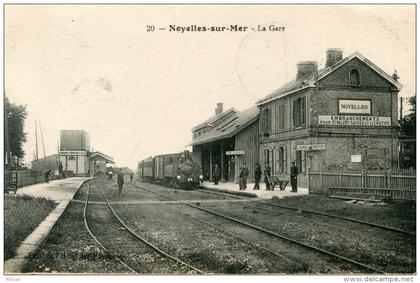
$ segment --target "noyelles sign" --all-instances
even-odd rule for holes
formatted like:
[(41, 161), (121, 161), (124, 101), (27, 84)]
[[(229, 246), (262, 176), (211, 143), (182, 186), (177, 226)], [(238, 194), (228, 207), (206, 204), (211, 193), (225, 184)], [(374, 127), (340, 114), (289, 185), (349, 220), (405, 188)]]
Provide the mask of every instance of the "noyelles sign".
[(339, 109), (338, 109), (340, 114), (371, 114), (371, 101), (369, 100), (355, 100), (339, 99)]
[(318, 125), (339, 126), (391, 126), (391, 117), (372, 116), (368, 116), (346, 115), (318, 115)]

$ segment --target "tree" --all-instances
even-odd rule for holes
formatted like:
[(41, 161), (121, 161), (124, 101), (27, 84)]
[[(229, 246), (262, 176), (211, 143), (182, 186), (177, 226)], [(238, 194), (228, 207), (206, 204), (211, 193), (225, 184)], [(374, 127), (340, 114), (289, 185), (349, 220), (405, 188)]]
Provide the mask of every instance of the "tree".
[(4, 127), (8, 130), (4, 132), (5, 144), (9, 146), (9, 150), (13, 156), (16, 156), (22, 158), (24, 154), (23, 145), (26, 141), (26, 134), (23, 129), (25, 120), (27, 116), (26, 106), (20, 105), (15, 104), (10, 102), (6, 96), (5, 99), (5, 123), (8, 123)]
[(414, 96), (409, 98), (409, 103), (411, 107), (410, 109), (410, 113), (403, 117), (399, 122), (400, 126), (401, 140), (400, 139), (401, 147), (401, 160), (400, 160), (402, 168), (416, 168), (416, 145), (415, 141), (416, 137), (416, 96)]

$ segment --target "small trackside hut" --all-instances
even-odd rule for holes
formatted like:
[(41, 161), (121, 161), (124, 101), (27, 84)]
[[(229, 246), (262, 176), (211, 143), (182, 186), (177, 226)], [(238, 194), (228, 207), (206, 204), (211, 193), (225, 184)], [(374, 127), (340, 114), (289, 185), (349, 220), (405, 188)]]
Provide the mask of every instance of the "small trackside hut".
[(192, 140), (193, 161), (201, 165), (204, 180), (208, 180), (213, 181), (213, 173), (216, 163), (219, 167), (221, 172), (221, 182), (238, 182), (240, 169), (243, 163), (246, 163), (250, 173), (248, 178), (251, 182), (254, 176), (254, 167), (256, 162), (259, 162), (259, 144), (258, 140), (259, 122), (259, 109), (255, 106), (245, 110), (239, 111), (233, 108), (223, 111), (223, 103), (218, 103), (215, 111), (215, 115), (198, 125), (192, 129), (193, 141)]

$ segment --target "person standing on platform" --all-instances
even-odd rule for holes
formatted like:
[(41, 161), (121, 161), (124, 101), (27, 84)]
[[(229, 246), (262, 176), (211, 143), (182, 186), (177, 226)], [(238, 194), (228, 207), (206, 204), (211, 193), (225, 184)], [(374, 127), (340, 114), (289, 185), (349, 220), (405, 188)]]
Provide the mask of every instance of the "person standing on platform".
[(266, 185), (266, 190), (271, 190), (271, 179), (270, 181), (271, 175), (271, 167), (270, 167), (268, 162), (267, 161), (264, 171), (265, 177), (264, 181)]
[(216, 163), (213, 174), (214, 185), (218, 185), (218, 182), (220, 178), (220, 169)]
[(292, 190), (290, 191), (294, 192), (297, 192), (297, 184), (298, 168), (295, 161), (293, 161), (290, 170), (290, 178)]
[(51, 173), (51, 169), (49, 169), (44, 175), (45, 179), (45, 183), (49, 183), (49, 178)]
[(59, 174), (59, 179), (63, 179), (63, 166), (61, 161), (60, 160), (58, 168)]
[(248, 174), (249, 176), (249, 171), (246, 165), (246, 163), (243, 163), (242, 170), (241, 168), (240, 175), (240, 190), (246, 190), (246, 181)]
[(259, 164), (260, 163), (255, 163), (255, 170), (254, 174), (255, 184), (253, 189), (255, 190), (259, 190), (260, 188), (260, 182), (262, 173), (261, 168)]
[(123, 188), (124, 180), (124, 176), (122, 172), (120, 171), (122, 170), (118, 170), (117, 175), (118, 192), (118, 194), (121, 194)]

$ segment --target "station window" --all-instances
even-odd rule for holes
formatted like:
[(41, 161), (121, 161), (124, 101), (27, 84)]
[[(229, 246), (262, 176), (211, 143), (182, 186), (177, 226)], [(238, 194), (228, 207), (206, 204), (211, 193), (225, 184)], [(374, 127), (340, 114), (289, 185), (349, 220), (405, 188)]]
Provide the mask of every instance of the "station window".
[(293, 125), (296, 127), (300, 127), (305, 125), (306, 123), (306, 99), (305, 97), (301, 97), (293, 101)]
[(285, 129), (285, 123), (286, 117), (285, 108), (285, 104), (281, 104), (278, 108), (277, 119), (278, 125), (278, 129)]
[(269, 149), (265, 149), (264, 152), (264, 169), (267, 162), (271, 168), (272, 173), (273, 171), (273, 151)]
[(298, 173), (305, 173), (306, 171), (306, 151), (296, 151), (296, 165), (298, 168)]
[(287, 151), (286, 147), (280, 147), (278, 150), (277, 163), (277, 167), (279, 172), (281, 173), (285, 173), (287, 168)]
[(353, 69), (350, 71), (349, 80), (349, 84), (352, 86), (360, 86), (360, 74), (358, 70), (357, 69)]
[(269, 134), (269, 133), (271, 130), (271, 109), (269, 108), (267, 108), (263, 110), (262, 120), (262, 124), (263, 134)]

